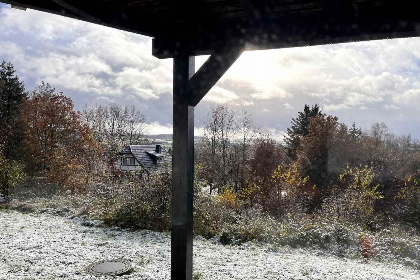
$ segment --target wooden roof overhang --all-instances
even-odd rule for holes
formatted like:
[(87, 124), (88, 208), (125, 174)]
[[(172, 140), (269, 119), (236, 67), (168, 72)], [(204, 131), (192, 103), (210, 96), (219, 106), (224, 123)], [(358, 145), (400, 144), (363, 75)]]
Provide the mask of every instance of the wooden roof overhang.
[(253, 49), (264, 49), (290, 47), (337, 43), (353, 41), (420, 36), (420, 15), (416, 6), (416, 1), (408, 0), (243, 0), (88, 0), (81, 1), (73, 0), (20, 0), (16, 1), (2, 0), (2, 2), (52, 13), (100, 24), (148, 36), (154, 37), (153, 48), (153, 55), (159, 58), (173, 57), (181, 52), (191, 55), (210, 54), (228, 44)]
[[(192, 279), (192, 260), (194, 165), (194, 108), (241, 54), (243, 50), (255, 50), (327, 44), (366, 40), (420, 36), (420, 15), (416, 8), (416, 1), (408, 0), (393, 1), (389, 0), (196, 0), (88, 0), (81, 1), (71, 0), (20, 0), (16, 1), (0, 0), (19, 7), (35, 9), (112, 27), (153, 37), (153, 55), (159, 58), (174, 58), (173, 77), (173, 145), (171, 251), (171, 279)], [(195, 72), (194, 55), (211, 54), (199, 70)]]

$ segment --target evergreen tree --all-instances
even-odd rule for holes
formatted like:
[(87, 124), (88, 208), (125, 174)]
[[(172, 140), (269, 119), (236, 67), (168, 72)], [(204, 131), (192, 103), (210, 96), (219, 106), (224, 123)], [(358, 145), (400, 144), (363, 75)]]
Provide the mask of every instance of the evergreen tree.
[(297, 159), (296, 153), (300, 146), (301, 137), (303, 137), (309, 134), (310, 126), (310, 118), (314, 117), (321, 114), (321, 111), (318, 104), (312, 105), (314, 106), (309, 107), (309, 105), (305, 104), (303, 112), (298, 112), (298, 117), (292, 119), (292, 124), (290, 128), (287, 128), (287, 134), (285, 137), (286, 148), (288, 156), (293, 160)]
[(0, 66), (0, 125), (1, 129), (0, 144), (3, 145), (4, 155), (6, 159), (15, 159), (15, 154), (21, 142), (20, 131), (17, 125), (17, 121), (19, 114), (21, 104), (26, 97), (26, 95), (23, 83), (15, 73), (15, 70), (13, 64), (3, 61)]
[(362, 135), (362, 131), (361, 128), (357, 128), (355, 122), (353, 122), (352, 126), (349, 130), (349, 134), (350, 134), (353, 140), (358, 140), (360, 139)]

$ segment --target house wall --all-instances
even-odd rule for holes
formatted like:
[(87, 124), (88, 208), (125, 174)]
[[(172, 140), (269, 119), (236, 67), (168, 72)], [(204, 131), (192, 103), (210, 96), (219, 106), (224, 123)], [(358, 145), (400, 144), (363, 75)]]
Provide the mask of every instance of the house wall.
[(138, 171), (140, 170), (140, 166), (137, 161), (135, 161), (135, 165), (123, 165), (123, 157), (121, 156), (120, 155), (118, 159), (115, 163), (116, 168), (117, 168), (123, 171)]

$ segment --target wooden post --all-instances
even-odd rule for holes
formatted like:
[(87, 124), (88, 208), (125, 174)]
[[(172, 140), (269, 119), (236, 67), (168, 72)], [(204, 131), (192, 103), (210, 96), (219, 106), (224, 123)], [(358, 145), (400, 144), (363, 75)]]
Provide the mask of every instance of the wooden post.
[(173, 78), (173, 162), (172, 211), (171, 248), (171, 280), (192, 280), (193, 232), (193, 195), (194, 173), (194, 107), (189, 105), (188, 86), (189, 79), (194, 75), (195, 62), (195, 58), (186, 55), (182, 56), (178, 56), (174, 58)]

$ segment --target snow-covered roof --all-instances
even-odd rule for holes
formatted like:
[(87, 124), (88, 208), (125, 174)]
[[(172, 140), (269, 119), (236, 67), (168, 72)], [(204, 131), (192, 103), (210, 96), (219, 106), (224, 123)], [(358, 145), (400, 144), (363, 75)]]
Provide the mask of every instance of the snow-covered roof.
[[(170, 156), (167, 150), (160, 145), (130, 145), (123, 149), (120, 153), (120, 155), (133, 155), (134, 157), (139, 163), (143, 168), (150, 170), (156, 170), (165, 163), (170, 162)], [(160, 152), (158, 152), (158, 146), (160, 147)]]

